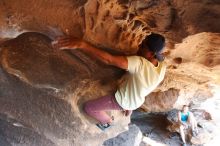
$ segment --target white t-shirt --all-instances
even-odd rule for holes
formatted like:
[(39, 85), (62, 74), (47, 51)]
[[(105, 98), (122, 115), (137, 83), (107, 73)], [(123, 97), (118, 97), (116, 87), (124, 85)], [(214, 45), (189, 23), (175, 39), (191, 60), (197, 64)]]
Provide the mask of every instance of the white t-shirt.
[(163, 79), (164, 77), (166, 68), (165, 63), (161, 62), (159, 62), (157, 67), (156, 67), (150, 62), (146, 59), (142, 57), (138, 56), (129, 56), (131, 57), (127, 57), (128, 63), (128, 73), (125, 77), (123, 81), (120, 85), (115, 95), (116, 100), (120, 106), (124, 109), (129, 110), (133, 110), (138, 108), (143, 104), (145, 100), (145, 96), (146, 96), (152, 92), (159, 84)]

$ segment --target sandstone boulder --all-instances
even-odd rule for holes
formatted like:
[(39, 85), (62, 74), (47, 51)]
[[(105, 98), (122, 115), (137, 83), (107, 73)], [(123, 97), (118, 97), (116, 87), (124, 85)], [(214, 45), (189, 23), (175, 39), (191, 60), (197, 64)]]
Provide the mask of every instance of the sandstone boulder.
[[(0, 69), (0, 106), (1, 122), (4, 127), (0, 127), (4, 132), (0, 137), (9, 137), (0, 140), (5, 144), (14, 143), (28, 146), (32, 140), (30, 132), (38, 138), (32, 144), (42, 143), (42, 145), (85, 145), (98, 145), (104, 140), (114, 136), (123, 131), (129, 120), (121, 117), (120, 113), (112, 113), (117, 117), (115, 123), (120, 122), (119, 126), (107, 134), (103, 134), (94, 127), (95, 122), (83, 113), (82, 106), (85, 101), (114, 92), (116, 88), (116, 81), (123, 74), (122, 70), (107, 66), (77, 50), (71, 51), (58, 51), (51, 48), (50, 41), (56, 37), (63, 35), (71, 35), (83, 39), (100, 48), (115, 54), (133, 54), (137, 52), (139, 43), (151, 32), (156, 32), (164, 35), (167, 39), (165, 53), (168, 69), (164, 80), (158, 88), (153, 93), (146, 97), (146, 101), (142, 107), (147, 112), (164, 112), (175, 108), (180, 109), (183, 104), (190, 104), (196, 107), (212, 96), (212, 84), (220, 84), (219, 48), (220, 32), (220, 3), (216, 0), (145, 0), (65, 0), (37, 0), (21, 0), (17, 1), (11, 0), (1, 0), (0, 5), (0, 57), (1, 62)], [(90, 141), (94, 136), (99, 136), (99, 140)], [(24, 33), (24, 32), (34, 31), (39, 33)], [(12, 134), (8, 131), (12, 130), (16, 131)], [(16, 136), (17, 131), (22, 134)]]
[[(84, 102), (110, 93), (114, 90), (113, 81), (117, 76), (117, 69), (101, 65), (78, 51), (69, 52), (54, 50), (51, 46), (51, 40), (46, 36), (42, 34), (29, 32), (21, 35), (14, 39), (5, 42), (1, 45), (0, 92), (0, 99), (1, 131), (2, 143), (6, 143), (9, 145), (52, 145), (56, 146), (85, 145), (101, 145), (103, 141), (117, 135), (125, 130), (130, 120), (123, 116), (121, 112), (116, 112), (108, 113), (115, 117), (115, 127), (110, 129), (108, 133), (104, 133), (94, 125), (97, 122), (85, 115), (82, 109)], [(106, 78), (110, 78), (108, 86), (104, 82)]]
[(131, 145), (132, 146), (136, 146), (140, 145), (140, 144), (142, 140), (142, 134), (140, 130), (137, 126), (133, 124), (134, 125), (129, 125), (129, 130), (125, 132), (124, 132), (117, 136), (108, 140), (103, 143), (103, 146), (127, 146)]

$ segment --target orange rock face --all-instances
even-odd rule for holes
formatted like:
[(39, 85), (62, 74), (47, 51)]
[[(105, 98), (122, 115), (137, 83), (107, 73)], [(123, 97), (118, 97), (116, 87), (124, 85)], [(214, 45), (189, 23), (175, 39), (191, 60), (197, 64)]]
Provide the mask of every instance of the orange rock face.
[[(174, 108), (181, 108), (183, 104), (189, 104), (197, 106), (208, 98), (212, 97), (212, 84), (220, 84), (220, 9), (220, 5), (218, 1), (176, 0), (83, 0), (78, 1), (68, 0), (37, 0), (39, 1), (31, 0), (27, 1), (23, 0), (16, 1), (12, 0), (2, 0), (0, 3), (0, 54), (1, 58), (0, 75), (0, 114), (6, 125), (11, 125), (10, 121), (14, 120), (18, 123), (22, 123), (23, 127), (27, 127), (31, 129), (29, 133), (33, 132), (37, 136), (43, 136), (38, 139), (42, 144), (53, 145), (71, 145), (74, 143), (78, 145), (87, 145), (88, 143), (99, 144), (105, 139), (112, 137), (123, 130), (129, 119), (125, 119), (119, 113), (115, 112), (116, 122), (120, 122), (120, 126), (113, 130), (109, 135), (101, 133), (95, 129), (93, 121), (83, 114), (82, 109), (82, 104), (86, 101), (107, 94), (113, 93), (116, 88), (117, 81), (123, 73), (121, 70), (105, 65), (77, 50), (71, 51), (58, 51), (53, 49), (50, 44), (55, 37), (63, 35), (70, 35), (81, 38), (100, 48), (116, 54), (122, 54), (129, 55), (134, 54), (138, 51), (138, 46), (145, 37), (152, 32), (163, 34), (166, 38), (166, 47), (164, 53), (166, 57), (167, 68), (167, 72), (164, 80), (158, 88), (151, 94), (146, 97), (146, 101), (142, 107), (145, 111), (156, 112), (161, 112), (168, 111)], [(86, 141), (87, 137), (93, 138), (95, 134), (98, 134), (101, 140), (96, 143), (91, 141)], [(85, 137), (78, 139), (76, 133), (83, 135), (80, 131), (86, 131)], [(41, 32), (39, 33), (25, 33), (19, 36), (22, 32)], [(8, 135), (13, 140), (13, 135)], [(55, 103), (49, 106), (50, 102)], [(47, 123), (42, 127), (43, 122)], [(25, 141), (30, 142), (31, 138)], [(8, 126), (9, 130), (13, 128)], [(69, 137), (65, 135), (73, 135)], [(8, 117), (9, 121), (4, 116)]]

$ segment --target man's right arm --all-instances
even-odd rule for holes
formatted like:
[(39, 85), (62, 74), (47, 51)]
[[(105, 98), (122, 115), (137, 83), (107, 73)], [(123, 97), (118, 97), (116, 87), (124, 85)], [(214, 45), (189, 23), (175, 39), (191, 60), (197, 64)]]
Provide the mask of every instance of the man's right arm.
[(126, 57), (127, 56), (116, 56), (111, 54), (107, 52), (97, 48), (88, 43), (78, 39), (74, 38), (59, 38), (58, 40), (57, 38), (56, 47), (57, 47), (61, 49), (76, 49), (76, 48), (81, 50), (86, 53), (95, 57), (101, 61), (109, 65), (112, 65), (118, 67), (122, 69), (127, 69), (128, 67), (128, 61)]
[(107, 52), (97, 48), (85, 42), (83, 42), (81, 48), (80, 46), (80, 50), (84, 51), (86, 53), (95, 57), (106, 64), (115, 66), (122, 69), (127, 69), (128, 67), (128, 62), (126, 56), (119, 56), (113, 55)]

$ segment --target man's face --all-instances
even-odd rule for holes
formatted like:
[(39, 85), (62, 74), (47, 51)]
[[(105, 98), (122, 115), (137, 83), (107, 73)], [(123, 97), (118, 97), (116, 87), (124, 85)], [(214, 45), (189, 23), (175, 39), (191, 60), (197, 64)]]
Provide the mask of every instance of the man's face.
[(142, 48), (141, 51), (141, 56), (142, 56), (147, 59), (150, 60), (154, 59), (154, 53), (150, 51), (146, 48)]

